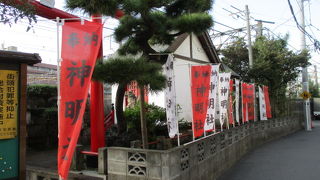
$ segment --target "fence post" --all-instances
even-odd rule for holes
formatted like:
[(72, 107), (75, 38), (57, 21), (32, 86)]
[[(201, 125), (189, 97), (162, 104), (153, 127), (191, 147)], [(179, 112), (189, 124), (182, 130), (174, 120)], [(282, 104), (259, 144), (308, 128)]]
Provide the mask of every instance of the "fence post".
[(71, 163), (71, 168), (69, 169), (80, 171), (84, 169), (85, 168), (84, 165), (84, 155), (80, 152), (83, 150), (83, 146), (78, 144), (76, 147), (74, 155)]
[(106, 176), (107, 172), (107, 164), (108, 160), (107, 153), (107, 147), (102, 147), (104, 148), (99, 148), (98, 151), (98, 173), (101, 174), (105, 174)]

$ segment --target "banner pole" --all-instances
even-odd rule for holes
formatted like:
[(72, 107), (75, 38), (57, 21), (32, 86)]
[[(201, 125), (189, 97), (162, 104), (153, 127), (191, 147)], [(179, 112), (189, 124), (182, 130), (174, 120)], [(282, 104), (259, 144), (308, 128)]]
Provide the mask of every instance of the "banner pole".
[(57, 26), (57, 97), (58, 95), (57, 99), (58, 113), (58, 136), (59, 138), (60, 126), (60, 121), (59, 117), (60, 107), (60, 61), (61, 63), (60, 55), (59, 34), (60, 18), (58, 17), (56, 18)]
[[(192, 97), (192, 85), (191, 78), (192, 80), (191, 71), (191, 64), (188, 64), (189, 68), (189, 73), (190, 85), (190, 89), (191, 93), (190, 93)], [(193, 141), (195, 141), (194, 128), (194, 121), (193, 123), (194, 119), (193, 120), (193, 115), (192, 113), (192, 131)], [(193, 105), (191, 100), (191, 102), (192, 107), (191, 105), (192, 108)]]
[[(56, 18), (57, 26), (57, 97), (58, 95), (57, 99), (58, 113), (58, 138), (59, 140), (60, 128), (60, 115), (59, 117), (60, 109), (60, 98), (61, 100), (60, 93), (60, 65), (61, 61), (60, 52), (60, 44), (59, 37), (60, 31), (59, 33), (60, 22), (60, 18), (58, 17)], [(59, 180), (63, 180), (61, 176), (59, 175)], [(59, 171), (59, 167), (58, 170)], [(59, 174), (59, 172), (57, 173)]]

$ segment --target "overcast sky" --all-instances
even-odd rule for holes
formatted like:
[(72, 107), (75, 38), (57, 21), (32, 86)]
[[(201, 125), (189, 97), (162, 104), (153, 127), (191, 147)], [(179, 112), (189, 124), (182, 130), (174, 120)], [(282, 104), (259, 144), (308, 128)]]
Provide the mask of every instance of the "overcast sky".
[[(271, 34), (282, 35), (289, 34), (289, 40), (290, 48), (296, 51), (301, 49), (300, 33), (296, 26), (291, 14), (287, 0), (216, 0), (211, 14), (216, 22), (213, 28), (216, 32), (222, 32), (246, 26), (246, 21), (241, 18), (244, 18), (239, 11), (245, 10), (245, 5), (249, 6), (251, 18), (250, 22), (252, 25), (257, 23), (253, 20), (255, 19), (270, 21), (276, 24), (268, 24), (264, 23), (263, 26), (269, 30), (264, 30), (264, 34)], [(57, 55), (56, 51), (57, 47), (56, 23), (47, 19), (39, 18), (38, 22), (33, 29), (28, 32), (25, 32), (27, 23), (22, 21), (11, 27), (0, 24), (0, 44), (5, 47), (12, 46), (17, 46), (20, 51), (32, 53), (40, 53), (44, 63), (56, 64)], [(320, 0), (311, 0), (309, 1), (305, 1), (306, 30), (313, 36), (318, 39), (320, 39), (320, 23), (319, 19), (320, 15)], [(104, 36), (104, 54), (106, 55), (114, 52), (117, 48), (117, 44), (110, 37), (113, 31), (106, 28), (114, 28), (117, 24), (117, 20), (109, 18), (105, 23)], [(297, 18), (300, 19), (300, 12), (298, 4), (298, 0), (291, 0)], [(320, 66), (319, 55), (318, 53), (312, 53), (312, 63)], [(64, 5), (64, 0), (56, 0), (55, 8), (63, 9)], [(226, 37), (214, 39), (214, 44), (218, 45), (222, 43)], [(246, 33), (239, 33), (234, 36), (246, 37)], [(307, 46), (312, 43), (307, 39)], [(255, 33), (252, 33), (254, 38)]]

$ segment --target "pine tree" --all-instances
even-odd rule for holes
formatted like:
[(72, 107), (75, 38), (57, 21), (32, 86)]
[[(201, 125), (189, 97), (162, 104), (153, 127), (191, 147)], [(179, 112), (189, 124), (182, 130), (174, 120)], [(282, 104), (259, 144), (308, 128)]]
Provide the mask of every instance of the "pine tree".
[[(120, 20), (119, 26), (115, 30), (115, 39), (120, 42), (124, 41), (124, 43), (118, 50), (119, 55), (134, 57), (139, 56), (146, 60), (145, 64), (154, 61), (152, 62), (165, 63), (150, 55), (160, 53), (151, 47), (154, 45), (170, 45), (176, 37), (184, 33), (194, 33), (198, 34), (203, 32), (212, 26), (213, 22), (211, 17), (208, 13), (213, 4), (213, 0), (89, 0), (67, 0), (67, 7), (72, 10), (79, 9), (90, 14), (99, 14), (109, 16), (113, 16), (118, 9), (123, 11), (124, 15)], [(122, 122), (123, 112), (121, 105), (116, 105), (117, 115), (117, 119)], [(118, 90), (117, 95), (122, 96), (124, 95), (124, 88), (125, 84), (122, 84)], [(141, 107), (141, 120), (144, 124), (144, 108)], [(146, 147), (146, 134), (142, 134), (144, 147)], [(122, 104), (123, 97), (118, 97), (116, 101)], [(141, 88), (141, 97), (143, 97), (143, 88)], [(131, 58), (131, 61), (136, 61), (136, 58)], [(143, 99), (142, 99), (141, 106), (144, 105)], [(146, 84), (139, 84), (140, 87)], [(142, 133), (147, 131), (142, 129)], [(125, 122), (121, 124), (125, 126)], [(123, 72), (119, 71), (120, 75)], [(146, 126), (142, 124), (141, 127)], [(123, 127), (119, 129), (126, 129)]]
[[(110, 84), (119, 84), (116, 96), (116, 109), (122, 109), (123, 103), (124, 94), (126, 86), (132, 81), (137, 81), (140, 90), (144, 89), (144, 86), (148, 85), (149, 89), (152, 91), (157, 91), (162, 90), (165, 85), (165, 76), (161, 73), (162, 67), (159, 63), (152, 62), (148, 62), (142, 57), (134, 60), (129, 57), (118, 57), (114, 58), (111, 58), (106, 61), (97, 64), (95, 68), (93, 78), (97, 80), (103, 81)], [(119, 129), (127, 126), (122, 124), (126, 121), (118, 121)], [(140, 100), (141, 106), (144, 107), (144, 101)], [(122, 132), (126, 129), (121, 129)], [(145, 97), (142, 94), (141, 97)]]
[(21, 1), (26, 1), (24, 4), (20, 5), (21, 4), (16, 4), (14, 1), (10, 0), (0, 0), (0, 13), (1, 11), (0, 19), (0, 23), (7, 24), (10, 26), (14, 23), (15, 23), (19, 22), (17, 21), (24, 18), (28, 19), (29, 23), (27, 28), (27, 32), (32, 27), (34, 22), (37, 22), (36, 17), (34, 13), (34, 9), (27, 3), (27, 0), (23, 0)]

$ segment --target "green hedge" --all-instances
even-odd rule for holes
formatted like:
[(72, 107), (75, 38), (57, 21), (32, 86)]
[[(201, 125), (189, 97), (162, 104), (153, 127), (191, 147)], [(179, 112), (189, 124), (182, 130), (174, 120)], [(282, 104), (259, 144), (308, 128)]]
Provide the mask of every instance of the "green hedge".
[(47, 85), (28, 85), (27, 88), (27, 95), (29, 96), (40, 97), (44, 97), (44, 98), (57, 96), (57, 86)]

